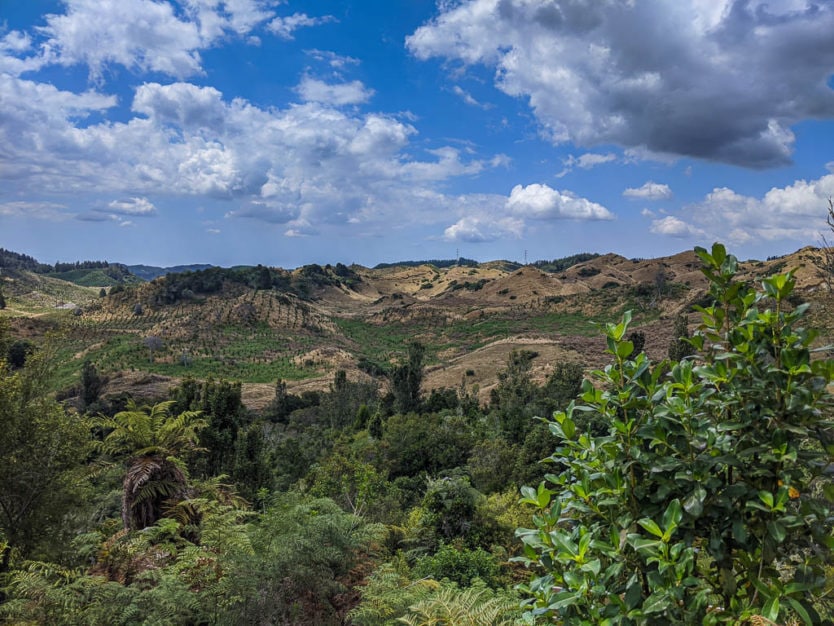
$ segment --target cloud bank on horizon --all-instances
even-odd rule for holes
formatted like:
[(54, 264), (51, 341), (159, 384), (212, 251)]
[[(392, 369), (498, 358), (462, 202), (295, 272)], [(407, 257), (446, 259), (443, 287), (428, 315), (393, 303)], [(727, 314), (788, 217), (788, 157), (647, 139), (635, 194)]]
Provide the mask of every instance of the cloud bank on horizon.
[(662, 0), (488, 0), (444, 1), (424, 13), (367, 2), (241, 0), (68, 0), (34, 3), (3, 18), (0, 41), (0, 245), (40, 256), (109, 258), (123, 261), (299, 264), (449, 257), (461, 250), (472, 258), (516, 258), (528, 248), (535, 258), (551, 258), (589, 249), (652, 257), (719, 238), (747, 254), (776, 253), (817, 242), (834, 184), (831, 147), (834, 136), (834, 5), (810, 0), (683, 0), (673, 3)]

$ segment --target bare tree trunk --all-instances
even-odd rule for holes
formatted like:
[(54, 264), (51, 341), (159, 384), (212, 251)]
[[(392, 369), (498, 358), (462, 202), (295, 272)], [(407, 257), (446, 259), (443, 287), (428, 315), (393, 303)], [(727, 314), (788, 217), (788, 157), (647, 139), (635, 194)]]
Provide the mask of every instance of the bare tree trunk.
[[(822, 276), (830, 293), (832, 290), (832, 283), (834, 283), (834, 242), (830, 243), (822, 233), (820, 249), (823, 255), (823, 261)], [(834, 202), (829, 196), (828, 203), (828, 213), (826, 221), (830, 231), (834, 234)]]

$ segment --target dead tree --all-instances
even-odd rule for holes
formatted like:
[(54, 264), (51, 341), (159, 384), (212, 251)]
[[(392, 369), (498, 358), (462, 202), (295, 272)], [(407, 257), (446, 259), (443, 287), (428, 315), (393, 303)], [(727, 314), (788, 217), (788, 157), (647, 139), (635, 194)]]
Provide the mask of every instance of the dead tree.
[[(822, 232), (820, 235), (821, 242), (819, 246), (823, 256), (822, 263), (822, 276), (829, 291), (832, 291), (832, 283), (834, 283), (834, 240), (830, 243)], [(828, 213), (826, 221), (830, 231), (834, 234), (834, 203), (831, 197), (828, 198)]]

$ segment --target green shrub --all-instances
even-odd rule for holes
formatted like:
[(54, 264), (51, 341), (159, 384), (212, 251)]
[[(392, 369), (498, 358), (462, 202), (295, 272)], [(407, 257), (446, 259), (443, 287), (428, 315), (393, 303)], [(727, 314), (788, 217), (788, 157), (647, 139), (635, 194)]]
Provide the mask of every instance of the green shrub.
[(437, 580), (447, 579), (463, 587), (471, 586), (475, 580), (480, 579), (490, 587), (497, 588), (501, 586), (499, 578), (500, 570), (500, 565), (492, 554), (480, 548), (473, 550), (443, 544), (434, 555), (419, 558), (414, 567), (414, 573), (418, 578), (431, 577)]
[[(563, 624), (683, 624), (754, 623), (818, 623), (832, 616), (830, 599), (823, 595), (832, 542), (830, 501), (834, 498), (834, 486), (824, 473), (834, 455), (834, 429), (828, 385), (834, 377), (834, 360), (811, 360), (813, 333), (799, 326), (808, 306), (788, 306), (795, 282), (791, 272), (765, 279), (759, 291), (734, 280), (738, 261), (716, 243), (711, 252), (698, 248), (715, 305), (699, 309), (703, 319), (692, 341), (699, 357), (655, 366), (642, 353), (629, 360), (634, 347), (626, 338), (630, 316), (606, 327), (608, 350), (615, 361), (583, 384), (582, 402), (554, 415), (548, 426), (557, 439), (552, 472), (538, 488), (525, 487), (523, 500), (537, 508), (533, 528), (517, 530), (525, 549), (524, 562), (540, 574), (525, 587), (530, 616), (544, 616)], [(606, 428), (600, 433), (577, 426), (578, 415), (594, 415)]]

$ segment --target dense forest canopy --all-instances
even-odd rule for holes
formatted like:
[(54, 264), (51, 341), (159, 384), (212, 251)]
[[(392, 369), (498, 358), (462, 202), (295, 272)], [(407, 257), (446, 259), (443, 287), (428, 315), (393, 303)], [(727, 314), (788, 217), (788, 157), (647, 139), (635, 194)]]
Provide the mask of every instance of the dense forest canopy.
[(440, 268), (459, 266), (477, 266), (479, 262), (463, 257), (456, 259), (452, 259), (438, 260), (438, 259), (418, 261), (403, 261), (388, 263), (377, 263), (372, 269), (382, 269), (394, 267), (416, 267), (422, 265), (431, 265)]
[(33, 271), (42, 272), (52, 271), (52, 266), (38, 262), (36, 259), (28, 255), (0, 248), (0, 267), (16, 269), (25, 269)]
[(57, 261), (54, 265), (42, 263), (28, 255), (0, 248), (0, 267), (30, 270), (39, 273), (60, 273), (83, 269), (106, 269), (112, 267), (116, 267), (123, 268), (126, 272), (127, 268), (122, 264), (114, 264), (107, 261), (86, 261), (64, 262)]

